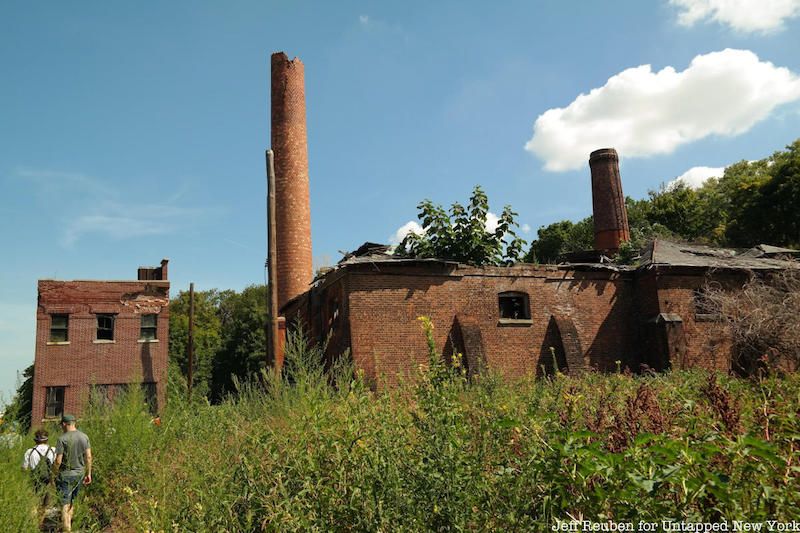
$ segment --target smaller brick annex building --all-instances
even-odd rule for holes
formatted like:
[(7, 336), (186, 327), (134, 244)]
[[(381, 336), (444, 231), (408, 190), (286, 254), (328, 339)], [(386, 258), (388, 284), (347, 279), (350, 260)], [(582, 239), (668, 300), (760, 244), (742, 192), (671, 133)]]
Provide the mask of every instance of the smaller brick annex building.
[(38, 280), (38, 297), (32, 421), (57, 418), (64, 412), (80, 415), (92, 392), (98, 400), (111, 401), (124, 387), (141, 386), (152, 409), (156, 412), (164, 403), (168, 354), (169, 300), (168, 261), (164, 259), (159, 267), (139, 267), (137, 280), (120, 281), (77, 280), (73, 281)]

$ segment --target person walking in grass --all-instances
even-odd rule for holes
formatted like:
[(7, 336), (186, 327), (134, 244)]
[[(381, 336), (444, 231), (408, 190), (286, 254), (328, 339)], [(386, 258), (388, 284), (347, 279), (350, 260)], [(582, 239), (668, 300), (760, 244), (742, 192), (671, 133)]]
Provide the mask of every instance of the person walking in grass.
[(57, 491), (62, 505), (61, 511), (63, 530), (70, 533), (74, 507), (74, 501), (79, 491), (81, 484), (88, 485), (92, 482), (92, 456), (90, 442), (88, 436), (76, 428), (76, 420), (73, 415), (63, 414), (61, 421), (62, 433), (57, 442), (54, 469), (57, 473), (56, 484)]
[(35, 446), (26, 450), (23, 460), (22, 469), (31, 471), (34, 488), (39, 492), (44, 489), (48, 485), (52, 478), (52, 465), (54, 464), (56, 454), (54, 448), (48, 445), (49, 435), (45, 429), (40, 429), (35, 432), (34, 438)]
[[(42, 516), (43, 521), (50, 501), (50, 493), (48, 488), (52, 479), (52, 471), (56, 456), (55, 449), (48, 444), (49, 436), (48, 432), (44, 429), (40, 429), (35, 432), (34, 439), (36, 445), (25, 452), (22, 466), (23, 470), (30, 471), (33, 484), (35, 491), (42, 496), (41, 503), (43, 511)], [(33, 516), (39, 515), (39, 508), (33, 508)]]

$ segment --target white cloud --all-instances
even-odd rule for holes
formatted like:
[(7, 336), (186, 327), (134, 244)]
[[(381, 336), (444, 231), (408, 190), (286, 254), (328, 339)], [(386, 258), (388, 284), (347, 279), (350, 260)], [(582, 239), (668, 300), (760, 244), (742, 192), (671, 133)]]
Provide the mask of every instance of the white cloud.
[(424, 230), (421, 225), (414, 221), (410, 221), (405, 224), (396, 230), (394, 234), (389, 237), (390, 244), (394, 245), (398, 245), (403, 239), (406, 235), (410, 233), (414, 233), (420, 235), (424, 235)]
[(716, 167), (696, 166), (698, 167), (693, 167), (671, 181), (667, 183), (667, 189), (679, 183), (682, 183), (691, 188), (696, 189), (700, 187), (708, 179), (714, 177), (720, 177), (724, 174), (725, 167)]
[(727, 25), (736, 31), (745, 32), (768, 32), (782, 29), (785, 20), (796, 17), (800, 14), (800, 0), (670, 0), (671, 4), (676, 6), (681, 10), (678, 14), (678, 22), (682, 25), (690, 27), (701, 21), (708, 20)]
[(360, 15), (359, 17), (359, 21), (362, 25), (366, 25), (365, 26), (369, 24), (370, 20), (368, 15)]
[(529, 234), (531, 230), (531, 226), (528, 224), (526, 223), (521, 226), (521, 231), (525, 234)]
[(787, 69), (759, 59), (752, 51), (726, 49), (722, 51), (696, 56), (686, 70), (679, 72), (669, 66), (655, 73), (649, 64), (627, 69), (611, 77), (604, 86), (580, 95), (566, 107), (549, 109), (536, 119), (533, 136), (524, 147), (545, 161), (545, 170), (562, 171), (578, 169), (586, 164), (590, 152), (598, 148), (615, 147), (623, 157), (644, 157), (657, 154), (667, 154), (684, 144), (712, 135), (740, 135), (767, 117), (774, 108), (782, 104), (800, 99), (800, 78)]
[(487, 232), (494, 232), (499, 222), (499, 216), (491, 212), (487, 212), (485, 227)]

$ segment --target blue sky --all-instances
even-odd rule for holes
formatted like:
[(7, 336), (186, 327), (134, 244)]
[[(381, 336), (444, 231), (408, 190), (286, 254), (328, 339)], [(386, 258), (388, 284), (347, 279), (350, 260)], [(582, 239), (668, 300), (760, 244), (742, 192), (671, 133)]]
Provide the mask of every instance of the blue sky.
[(587, 216), (592, 208), (586, 160), (591, 149), (612, 146), (620, 150), (624, 193), (636, 198), (698, 166), (719, 169), (741, 159), (760, 159), (800, 137), (800, 7), (799, 2), (678, 0), (585, 2), (494, 1), (306, 2), (4, 2), (0, 8), (0, 213), (3, 221), (0, 269), (0, 392), (7, 401), (15, 387), (16, 373), (33, 361), (37, 279), (122, 279), (135, 277), (136, 268), (169, 257), (173, 295), (193, 281), (198, 289), (242, 287), (265, 280), (264, 151), (269, 145), (269, 55), (279, 49), (302, 59), (306, 67), (313, 246), (317, 264), (331, 263), (366, 240), (385, 242), (416, 216), (415, 205), (425, 197), (444, 204), (466, 200), (475, 183), (485, 187), (494, 213), (511, 203), (532, 239), (541, 224)]

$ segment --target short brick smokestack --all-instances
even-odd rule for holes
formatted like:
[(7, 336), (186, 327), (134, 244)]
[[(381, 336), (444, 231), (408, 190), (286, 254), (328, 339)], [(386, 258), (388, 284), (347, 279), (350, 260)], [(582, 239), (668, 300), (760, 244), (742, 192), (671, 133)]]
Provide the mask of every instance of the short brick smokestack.
[(621, 242), (630, 241), (630, 235), (626, 209), (619, 170), (619, 159), (616, 150), (612, 148), (607, 148), (594, 151), (590, 155), (589, 161), (591, 172), (593, 208), (594, 236), (594, 249), (614, 254), (619, 250)]
[(271, 145), (275, 155), (275, 173), (277, 277), (278, 304), (280, 308), (291, 299), (307, 291), (312, 280), (312, 254), (306, 116), (304, 82), (304, 65), (299, 59), (289, 60), (285, 53), (279, 52), (271, 55)]

